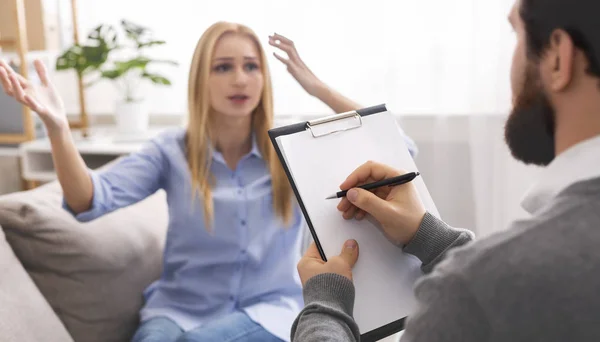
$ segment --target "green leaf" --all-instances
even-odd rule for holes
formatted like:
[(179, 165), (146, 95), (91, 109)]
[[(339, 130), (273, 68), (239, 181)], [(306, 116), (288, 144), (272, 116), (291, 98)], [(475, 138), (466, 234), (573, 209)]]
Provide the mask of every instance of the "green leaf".
[(132, 22), (125, 19), (121, 20), (121, 25), (123, 29), (126, 33), (127, 37), (135, 41), (139, 46), (140, 40), (145, 34), (146, 34), (150, 32), (147, 28), (137, 24), (135, 24)]
[(155, 84), (164, 85), (171, 85), (171, 82), (165, 77), (157, 74), (153, 74), (145, 72), (140, 76), (148, 79)]
[(139, 42), (137, 45), (138, 49), (146, 48), (147, 47), (151, 47), (157, 45), (163, 45), (167, 43), (163, 40), (150, 40), (152, 41), (144, 42)]
[(139, 57), (126, 61), (119, 61), (115, 62), (115, 64), (118, 68), (128, 70), (137, 68), (144, 69), (150, 61), (148, 58), (144, 57)]
[(178, 62), (171, 60), (165, 60), (158, 59), (154, 60), (150, 60), (150, 63), (167, 64), (175, 66), (178, 66), (179, 64)]
[(75, 44), (60, 55), (56, 61), (56, 69), (61, 70), (74, 69), (78, 74), (82, 76), (98, 70), (108, 59), (109, 53), (118, 48), (116, 44), (116, 31), (112, 26), (104, 25), (99, 25), (88, 34), (88, 40), (83, 44)]
[(114, 68), (101, 71), (101, 77), (106, 78), (113, 80), (123, 76), (124, 75), (133, 70), (136, 69), (144, 70), (146, 66), (150, 61), (150, 60), (144, 57), (140, 57), (125, 61), (118, 61), (114, 63)]
[(101, 73), (101, 77), (106, 78), (113, 80), (118, 78), (122, 76), (125, 72), (121, 69), (115, 69), (111, 70), (103, 70)]
[(105, 63), (111, 50), (105, 45), (97, 46), (85, 46), (75, 45), (58, 57), (56, 63), (56, 69), (61, 70), (74, 69), (78, 74), (83, 75), (98, 69)]
[(136, 76), (148, 79), (155, 84), (171, 85), (170, 81), (161, 75), (153, 74), (145, 71), (149, 63), (159, 63), (173, 65), (178, 65), (176, 61), (169, 60), (151, 59), (144, 56), (140, 56), (131, 59), (115, 61), (113, 65), (105, 67), (110, 55), (113, 51), (128, 48), (139, 54), (143, 48), (167, 44), (164, 40), (158, 40), (151, 37), (151, 31), (145, 27), (138, 25), (126, 20), (122, 20), (121, 25), (125, 33), (126, 37), (135, 41), (134, 45), (129, 44), (125, 45), (119, 41), (119, 36), (115, 27), (105, 24), (99, 25), (89, 32), (85, 43), (73, 45), (59, 56), (56, 61), (56, 70), (63, 70), (73, 69), (81, 76), (86, 76), (92, 73), (98, 75), (94, 81), (86, 83), (85, 86), (89, 86), (104, 78), (114, 80), (119, 78), (136, 69)]
[(113, 26), (109, 25), (100, 25), (90, 32), (87, 39), (91, 41), (90, 43), (94, 42), (94, 44), (88, 44), (94, 46), (106, 45), (108, 48), (112, 48), (116, 47), (117, 39), (117, 31)]

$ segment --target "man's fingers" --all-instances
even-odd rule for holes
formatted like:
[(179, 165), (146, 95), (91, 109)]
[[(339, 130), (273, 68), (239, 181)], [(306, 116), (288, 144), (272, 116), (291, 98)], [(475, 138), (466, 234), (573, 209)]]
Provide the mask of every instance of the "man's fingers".
[(338, 210), (342, 212), (344, 212), (348, 210), (352, 205), (346, 197), (344, 197), (339, 203), (337, 207)]
[(371, 215), (380, 222), (386, 217), (390, 214), (391, 208), (389, 203), (384, 199), (379, 198), (378, 196), (373, 193), (363, 189), (358, 188), (354, 188), (349, 190), (347, 196), (348, 200), (356, 207)]
[(358, 257), (359, 252), (358, 247), (358, 243), (354, 240), (347, 240), (344, 244), (342, 251), (339, 256), (352, 268), (356, 264)]
[(375, 181), (381, 180), (387, 178), (398, 176), (407, 173), (400, 170), (397, 170), (391, 167), (377, 162), (369, 161), (360, 166), (348, 176), (346, 180), (340, 185), (340, 189), (345, 190), (349, 189), (356, 186), (364, 183), (368, 180)]
[(343, 215), (344, 219), (348, 220), (352, 219), (355, 215), (358, 209), (356, 206), (352, 205), (351, 205), (349, 209), (344, 212)]
[(321, 256), (315, 243), (316, 242), (312, 242), (306, 251), (304, 255), (305, 258), (317, 259), (322, 260)]
[(389, 187), (385, 186), (387, 187), (382, 187), (374, 190), (373, 193), (378, 197), (382, 199), (386, 199), (393, 188), (391, 187)]

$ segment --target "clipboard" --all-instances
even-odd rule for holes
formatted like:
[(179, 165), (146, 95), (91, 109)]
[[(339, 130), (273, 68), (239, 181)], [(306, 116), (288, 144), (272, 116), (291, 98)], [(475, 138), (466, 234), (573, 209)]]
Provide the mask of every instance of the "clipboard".
[[(420, 270), (421, 262), (415, 257), (402, 252), (401, 248), (393, 245), (386, 239), (381, 230), (371, 227), (378, 225), (375, 221), (366, 219), (361, 222), (354, 220), (345, 221), (335, 207), (340, 200), (325, 200), (326, 196), (339, 190), (339, 185), (357, 167), (369, 160), (375, 160), (408, 171), (418, 171), (403, 139), (403, 134), (392, 114), (382, 104), (353, 111), (270, 129), (268, 134), (287, 177), (322, 259), (326, 261), (328, 255), (338, 255), (346, 238), (356, 238), (359, 244), (359, 257), (353, 271), (356, 293), (354, 317), (361, 330), (361, 341), (375, 341), (402, 331), (407, 317), (416, 304), (412, 291), (414, 282), (422, 275)], [(427, 210), (432, 214), (440, 217), (425, 185), (422, 175), (414, 180), (420, 197)], [(374, 278), (383, 275), (388, 281)], [(401, 287), (396, 295), (394, 286)], [(310, 187), (315, 181), (323, 183)], [(399, 307), (388, 307), (397, 303)], [(388, 292), (390, 297), (385, 297)]]

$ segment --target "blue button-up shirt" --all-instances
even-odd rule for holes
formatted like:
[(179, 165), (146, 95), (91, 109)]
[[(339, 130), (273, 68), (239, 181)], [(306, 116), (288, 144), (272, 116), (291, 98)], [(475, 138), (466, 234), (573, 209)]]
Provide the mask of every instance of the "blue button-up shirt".
[[(296, 267), (301, 255), (302, 232), (304, 223), (299, 207), (295, 207), (291, 226), (285, 228), (273, 210), (270, 173), (254, 140), (251, 152), (239, 161), (236, 170), (231, 170), (220, 153), (214, 150), (211, 170), (215, 181), (212, 192), (214, 204), (214, 223), (211, 230), (206, 230), (202, 200), (192, 200), (192, 187), (184, 146), (185, 129), (168, 130), (151, 140), (138, 152), (128, 155), (109, 168), (98, 172), (90, 171), (94, 189), (93, 201), (90, 209), (75, 216), (79, 221), (88, 221), (146, 198), (160, 189), (164, 189), (167, 195), (169, 218), (162, 276), (144, 292), (146, 301), (141, 313), (141, 320), (159, 316), (169, 317), (184, 330), (193, 329), (212, 319), (240, 310), (268, 331), (283, 340), (288, 340), (292, 323), (303, 305), (302, 290)], [(414, 150), (411, 140), (407, 140), (413, 154)], [(65, 209), (69, 209), (63, 200)]]

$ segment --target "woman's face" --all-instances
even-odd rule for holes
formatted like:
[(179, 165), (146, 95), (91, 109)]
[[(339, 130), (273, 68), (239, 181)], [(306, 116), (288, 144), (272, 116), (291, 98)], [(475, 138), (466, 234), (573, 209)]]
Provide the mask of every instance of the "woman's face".
[(236, 117), (250, 116), (259, 103), (263, 89), (263, 77), (258, 50), (253, 40), (248, 36), (230, 33), (222, 36), (216, 43), (211, 62), (211, 69), (209, 77), (209, 96), (212, 108), (221, 115)]

